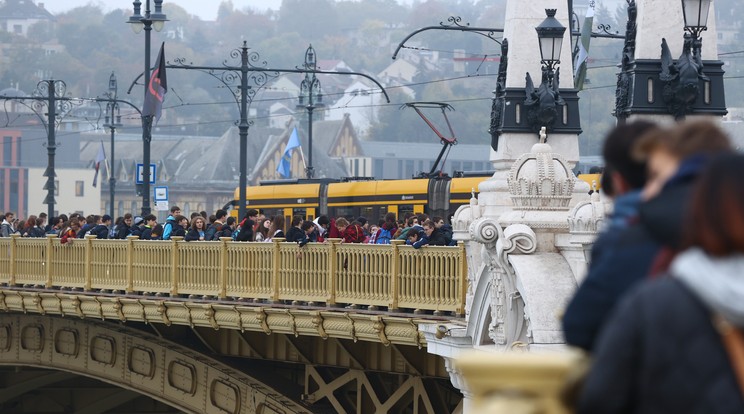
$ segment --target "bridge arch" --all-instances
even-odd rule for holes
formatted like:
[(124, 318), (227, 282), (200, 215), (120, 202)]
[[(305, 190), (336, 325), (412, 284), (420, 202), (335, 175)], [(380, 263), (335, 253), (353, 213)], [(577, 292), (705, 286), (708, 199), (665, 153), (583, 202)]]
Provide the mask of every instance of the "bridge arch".
[(6, 314), (0, 320), (0, 365), (13, 366), (27, 366), (57, 370), (82, 375), (138, 392), (187, 413), (209, 413), (262, 414), (278, 412), (291, 413), (309, 413), (307, 409), (257, 380), (218, 361), (190, 349), (131, 327), (103, 322), (45, 316)]

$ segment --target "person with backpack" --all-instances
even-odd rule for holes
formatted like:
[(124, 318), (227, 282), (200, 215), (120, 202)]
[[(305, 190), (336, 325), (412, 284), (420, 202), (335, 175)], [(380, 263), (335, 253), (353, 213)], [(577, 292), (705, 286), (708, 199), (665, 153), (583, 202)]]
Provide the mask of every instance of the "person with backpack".
[(219, 240), (214, 236), (221, 231), (224, 225), (224, 220), (227, 215), (226, 210), (220, 209), (215, 212), (215, 219), (206, 229), (205, 236), (204, 240)]
[(166, 222), (164, 223), (163, 228), (162, 240), (170, 240), (171, 234), (174, 230), (178, 224), (176, 220), (176, 216), (180, 216), (181, 210), (179, 206), (174, 206), (170, 208), (170, 215), (166, 218)]
[(250, 241), (254, 241), (254, 229), (255, 221), (259, 215), (258, 210), (254, 209), (247, 210), (246, 216), (241, 222), (239, 226), (239, 230), (234, 240), (243, 242)]
[(95, 235), (97, 239), (108, 239), (109, 235), (109, 227), (112, 223), (112, 219), (110, 215), (105, 215), (101, 218), (101, 222), (87, 232), (86, 231), (86, 235)]
[(370, 243), (379, 244), (390, 244), (390, 242), (397, 229), (396, 218), (395, 213), (389, 212), (385, 215), (384, 223), (380, 226), (378, 230), (371, 238)]
[(343, 217), (339, 217), (341, 218), (336, 219), (336, 225), (344, 243), (363, 243), (366, 237), (362, 228), (356, 221), (351, 223), (347, 222), (349, 221)]
[(232, 238), (232, 235), (236, 227), (236, 221), (235, 217), (227, 217), (226, 222), (219, 231), (216, 232), (211, 240), (218, 241), (222, 238), (229, 237), (227, 238)]
[(132, 230), (133, 217), (131, 213), (126, 213), (120, 223), (116, 226), (115, 231), (114, 239), (125, 239), (131, 234)]

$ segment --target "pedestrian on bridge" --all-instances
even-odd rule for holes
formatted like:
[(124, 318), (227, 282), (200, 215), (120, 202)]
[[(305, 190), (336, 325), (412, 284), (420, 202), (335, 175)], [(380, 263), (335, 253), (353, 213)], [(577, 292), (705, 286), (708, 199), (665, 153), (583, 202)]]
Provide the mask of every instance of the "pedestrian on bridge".
[(744, 264), (744, 167), (744, 154), (724, 154), (707, 163), (693, 189), (690, 207), (684, 219), (683, 251), (674, 258), (666, 276), (645, 281), (623, 298), (607, 322), (597, 342), (593, 364), (580, 399), (578, 413), (604, 414), (609, 413), (744, 413)]

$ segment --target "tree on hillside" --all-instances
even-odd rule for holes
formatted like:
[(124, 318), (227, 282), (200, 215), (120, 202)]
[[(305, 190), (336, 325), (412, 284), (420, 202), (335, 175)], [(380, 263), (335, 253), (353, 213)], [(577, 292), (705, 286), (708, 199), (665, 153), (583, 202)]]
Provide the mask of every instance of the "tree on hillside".
[(317, 42), (326, 36), (338, 33), (338, 27), (339, 19), (333, 2), (329, 0), (283, 0), (279, 12), (279, 18), (277, 26), (278, 33), (298, 33), (304, 40), (311, 42)]

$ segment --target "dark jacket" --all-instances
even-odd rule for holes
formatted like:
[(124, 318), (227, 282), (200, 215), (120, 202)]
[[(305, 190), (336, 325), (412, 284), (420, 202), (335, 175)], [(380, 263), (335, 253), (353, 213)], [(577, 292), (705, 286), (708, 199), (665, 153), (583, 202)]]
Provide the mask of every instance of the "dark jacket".
[(683, 162), (678, 171), (665, 185), (659, 194), (652, 199), (639, 205), (637, 217), (628, 220), (633, 223), (625, 228), (613, 229), (600, 235), (592, 250), (592, 257), (588, 273), (568, 307), (564, 315), (563, 326), (567, 343), (591, 351), (597, 335), (619, 300), (634, 285), (648, 276), (657, 257), (663, 248), (675, 248), (679, 245), (684, 224), (683, 217), (695, 179), (704, 165), (704, 158), (694, 157)]
[(453, 241), (453, 230), (452, 226), (448, 224), (443, 224), (439, 229), (439, 230), (443, 235), (447, 243), (446, 245), (448, 246), (452, 246), (456, 245), (456, 241)]
[(300, 229), (301, 228), (295, 227), (291, 227), (288, 231), (286, 235), (286, 241), (289, 242), (296, 242), (300, 243), (301, 242), (307, 238), (305, 232)]
[(223, 224), (219, 222), (215, 222), (210, 224), (207, 228), (205, 232), (205, 240), (214, 240), (215, 238), (215, 234), (221, 231)]
[[(186, 233), (184, 237), (185, 242), (186, 241), (198, 241), (201, 236), (198, 230), (191, 228)], [(206, 236), (204, 240), (208, 240), (206, 238)]]
[(236, 241), (242, 241), (240, 242), (250, 241), (254, 241), (254, 233), (253, 229), (255, 224), (251, 219), (245, 218), (240, 225), (240, 230), (236, 238)]
[(43, 229), (37, 226), (33, 226), (35, 227), (30, 228), (28, 232), (27, 233), (27, 237), (31, 237), (36, 238), (45, 237), (45, 233)]
[(108, 239), (109, 233), (109, 228), (101, 223), (90, 229), (90, 235), (95, 235), (97, 239)]
[(122, 221), (119, 225), (116, 226), (115, 233), (115, 239), (124, 239), (131, 234), (131, 228), (127, 224)]
[(448, 241), (444, 233), (439, 229), (435, 228), (432, 232), (428, 239), (429, 239), (428, 244), (432, 246), (448, 246)]
[(169, 239), (175, 236), (178, 237), (184, 237), (185, 239), (186, 233), (186, 229), (184, 229), (181, 225), (175, 224), (174, 226), (173, 224), (173, 229), (169, 237)]
[(217, 240), (217, 242), (220, 238), (225, 237), (232, 238), (233, 229), (229, 226), (225, 224), (225, 225), (221, 226), (221, 229), (215, 233), (212, 239), (213, 240)]
[(696, 296), (678, 280), (666, 277), (644, 283), (623, 298), (598, 339), (592, 369), (586, 379), (577, 414), (648, 413), (732, 414), (744, 412), (744, 402), (719, 334), (712, 325), (710, 312)]
[(143, 224), (140, 237), (141, 240), (152, 240), (151, 234), (152, 230), (152, 227), (149, 227)]

